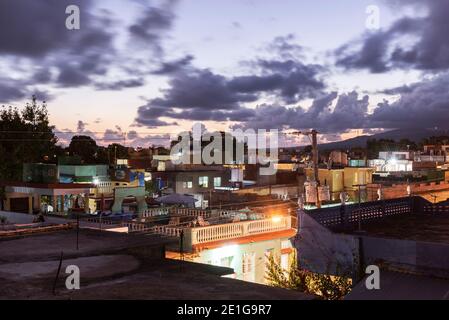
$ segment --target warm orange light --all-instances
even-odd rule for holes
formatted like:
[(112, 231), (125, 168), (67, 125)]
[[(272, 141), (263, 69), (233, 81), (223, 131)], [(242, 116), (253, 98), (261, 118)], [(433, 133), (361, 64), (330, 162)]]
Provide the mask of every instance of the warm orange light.
[(279, 223), (281, 221), (281, 217), (279, 216), (273, 216), (272, 218), (272, 222), (277, 223)]

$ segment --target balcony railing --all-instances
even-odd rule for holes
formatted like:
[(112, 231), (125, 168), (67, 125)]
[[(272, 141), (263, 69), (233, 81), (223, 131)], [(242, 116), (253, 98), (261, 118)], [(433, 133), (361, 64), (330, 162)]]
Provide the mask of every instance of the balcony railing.
[(120, 226), (128, 227), (128, 233), (147, 233), (158, 234), (164, 236), (180, 238), (183, 231), (184, 237), (184, 249), (191, 250), (194, 245), (223, 240), (228, 240), (257, 235), (293, 229), (292, 216), (280, 216), (266, 219), (245, 221), (211, 225), (202, 227), (188, 227), (180, 225), (171, 225), (155, 226), (150, 224), (138, 222), (122, 222)]
[(186, 216), (197, 217), (201, 216), (206, 219), (211, 217), (211, 211), (207, 210), (200, 209), (180, 208), (171, 208), (170, 210), (170, 214), (177, 215)]
[(169, 213), (169, 208), (151, 208), (144, 210), (144, 212), (142, 214), (142, 218), (146, 218), (159, 216), (168, 215)]
[(292, 229), (291, 216), (283, 216), (268, 219), (231, 223), (186, 229), (186, 237), (189, 241), (186, 243), (193, 245), (216, 241), (234, 239), (242, 237), (255, 235), (279, 231)]

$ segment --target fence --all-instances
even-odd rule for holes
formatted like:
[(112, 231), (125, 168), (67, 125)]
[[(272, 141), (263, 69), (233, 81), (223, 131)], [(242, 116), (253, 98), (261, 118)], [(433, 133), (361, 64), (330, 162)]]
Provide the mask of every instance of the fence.
[(425, 212), (425, 208), (429, 206), (428, 202), (420, 197), (407, 197), (403, 198), (379, 201), (328, 208), (319, 209), (307, 211), (308, 214), (320, 224), (332, 230), (352, 230), (360, 222), (379, 219), (391, 216), (411, 214), (412, 213)]
[(152, 228), (152, 230), (153, 232), (160, 235), (164, 235), (172, 237), (177, 237), (179, 238), (183, 229), (183, 228), (178, 227), (162, 226), (156, 226)]
[(143, 218), (155, 217), (157, 216), (168, 215), (169, 213), (169, 208), (150, 208), (145, 210), (144, 210), (141, 216)]
[(170, 214), (177, 215), (186, 216), (197, 217), (201, 216), (206, 219), (210, 218), (211, 216), (211, 211), (209, 210), (198, 209), (182, 208), (170, 208)]
[(214, 241), (234, 239), (241, 237), (278, 231), (287, 230), (292, 228), (291, 217), (289, 216), (284, 216), (273, 219), (268, 219), (222, 224), (196, 228), (186, 229), (186, 232), (189, 232), (188, 238), (191, 242), (190, 245), (205, 243)]
[(433, 204), (427, 204), (423, 206), (423, 212), (427, 214), (445, 214), (449, 213), (449, 205)]
[(122, 222), (121, 225), (123, 227), (128, 227), (128, 233), (143, 232), (149, 232), (153, 231), (154, 226), (149, 225), (144, 223), (134, 222)]
[(181, 227), (177, 227), (168, 225), (156, 226), (144, 223), (136, 222), (122, 222), (120, 226), (128, 228), (128, 233), (151, 233), (173, 237), (180, 237), (181, 232), (183, 228)]
[(121, 222), (119, 221), (106, 218), (84, 218), (86, 219), (82, 219), (82, 221), (104, 225), (120, 225)]

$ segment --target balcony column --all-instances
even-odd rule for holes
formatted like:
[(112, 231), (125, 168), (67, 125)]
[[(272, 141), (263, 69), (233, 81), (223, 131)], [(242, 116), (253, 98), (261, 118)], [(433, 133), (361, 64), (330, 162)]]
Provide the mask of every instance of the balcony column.
[(28, 196), (28, 214), (33, 214), (33, 196), (31, 195), (32, 196)]

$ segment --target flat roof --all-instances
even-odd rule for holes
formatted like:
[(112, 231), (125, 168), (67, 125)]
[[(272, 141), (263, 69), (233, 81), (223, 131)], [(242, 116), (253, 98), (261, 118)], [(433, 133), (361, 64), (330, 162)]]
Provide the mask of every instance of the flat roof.
[[(57, 232), (9, 240), (0, 240), (0, 282), (2, 286), (0, 293), (0, 299), (125, 299), (212, 300), (245, 299), (258, 300), (310, 300), (316, 297), (300, 292), (267, 286), (221, 277), (232, 273), (232, 269), (176, 260), (155, 257), (148, 254), (151, 248), (146, 248), (154, 245), (157, 252), (157, 246), (171, 240), (154, 236), (119, 234), (89, 230), (80, 230), (80, 250), (76, 250), (76, 231)], [(81, 290), (66, 290), (65, 285), (65, 267), (73, 264), (80, 268)], [(58, 269), (61, 250), (64, 254), (61, 271), (56, 285), (56, 295), (53, 295), (52, 286)]]
[(449, 280), (426, 276), (422, 276), (382, 270), (381, 272), (380, 289), (378, 290), (367, 290), (365, 283), (366, 278), (360, 281), (344, 299), (345, 300), (449, 300)]
[(9, 187), (26, 187), (30, 188), (49, 189), (81, 189), (92, 188), (96, 186), (94, 184), (86, 183), (40, 183), (26, 182), (22, 182), (18, 181), (20, 182), (0, 182), (1, 187), (2, 186)]
[(130, 248), (144, 246), (162, 246), (178, 241), (171, 238), (164, 238), (154, 235), (128, 234), (94, 230), (84, 228), (80, 228), (79, 233), (79, 251), (76, 247), (77, 232), (76, 229), (38, 234), (23, 237), (0, 239), (0, 263), (11, 262), (37, 260), (59, 257), (62, 250), (66, 256), (73, 256), (93, 254), (101, 252), (105, 252), (123, 250)]
[(449, 244), (449, 215), (443, 213), (441, 214), (425, 214), (412, 214), (392, 216), (381, 219), (362, 222), (362, 229), (367, 235), (371, 235), (379, 237), (419, 241), (444, 243)]

